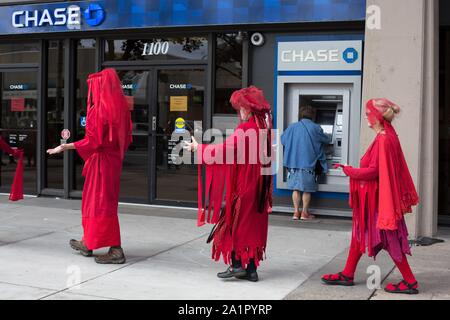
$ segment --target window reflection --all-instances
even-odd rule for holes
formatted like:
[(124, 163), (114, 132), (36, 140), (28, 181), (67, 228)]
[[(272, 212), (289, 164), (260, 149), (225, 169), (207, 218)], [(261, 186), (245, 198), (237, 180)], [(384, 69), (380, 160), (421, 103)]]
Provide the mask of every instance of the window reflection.
[(225, 114), (236, 113), (229, 103), (229, 99), (232, 93), (236, 90), (242, 88), (242, 64), (243, 52), (242, 41), (237, 37), (238, 33), (231, 33), (227, 34), (218, 34), (216, 40), (216, 54), (215, 77), (215, 94), (214, 113), (219, 114)]
[[(48, 50), (48, 83), (47, 81), (48, 90), (46, 108), (46, 141), (45, 150), (52, 148), (60, 144), (60, 133), (64, 128), (64, 89), (65, 85), (64, 80), (64, 73), (65, 69), (64, 58), (64, 50), (65, 52), (64, 40), (49, 41)], [(63, 154), (60, 154), (46, 157), (46, 188), (63, 189)]]
[[(74, 124), (75, 131), (73, 134), (73, 142), (84, 138), (85, 132), (85, 127), (87, 104), (87, 95), (88, 91), (87, 80), (89, 74), (96, 72), (96, 43), (95, 39), (81, 39), (77, 41), (76, 63), (76, 92)], [(72, 152), (72, 157), (73, 155), (75, 171), (73, 172), (74, 190), (82, 190), (84, 182), (84, 178), (82, 176), (83, 161), (80, 157), (77, 152)]]
[(15, 43), (4, 43), (0, 44), (0, 64), (17, 63), (38, 63), (40, 58), (40, 49), (39, 44), (34, 42), (30, 43), (19, 42)]
[[(37, 129), (37, 72), (33, 71), (25, 72), (4, 72), (0, 73), (0, 92), (1, 98), (0, 129), (0, 133), (5, 142), (14, 148), (19, 148), (24, 150), (24, 192), (33, 194), (36, 193), (36, 153), (37, 149), (36, 145)], [(0, 169), (0, 183), (3, 192), (9, 192), (11, 184), (13, 180), (16, 168), (16, 160), (12, 157), (0, 151), (1, 166)]]
[(121, 187), (120, 198), (125, 201), (148, 202), (149, 193), (148, 184), (148, 172), (149, 114), (149, 90), (148, 81), (150, 73), (148, 71), (130, 70), (117, 70), (118, 75), (121, 80), (124, 93), (127, 98), (131, 112), (133, 127), (133, 141), (125, 155), (121, 179)]

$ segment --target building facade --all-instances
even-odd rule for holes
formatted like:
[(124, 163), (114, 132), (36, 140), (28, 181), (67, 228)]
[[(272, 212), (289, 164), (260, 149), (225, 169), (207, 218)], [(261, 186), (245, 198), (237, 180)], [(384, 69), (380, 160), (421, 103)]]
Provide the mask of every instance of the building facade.
[[(450, 216), (448, 201), (448, 113), (449, 103), (445, 87), (448, 71), (448, 41), (445, 1), (407, 0), (347, 0), (306, 1), (298, 0), (222, 1), (190, 0), (170, 1), (3, 1), (0, 7), (0, 49), (1, 107), (0, 129), (3, 138), (12, 145), (25, 149), (25, 189), (28, 194), (76, 198), (82, 196), (82, 161), (74, 152), (55, 157), (46, 157), (45, 150), (60, 143), (60, 133), (65, 128), (71, 131), (70, 142), (83, 137), (86, 115), (87, 75), (107, 67), (114, 67), (118, 72), (133, 116), (133, 142), (124, 162), (120, 201), (146, 204), (196, 206), (196, 165), (179, 164), (171, 152), (183, 134), (203, 132), (211, 128), (223, 130), (235, 127), (237, 118), (227, 99), (234, 90), (252, 84), (262, 88), (273, 107), (274, 123), (279, 132), (298, 119), (299, 106), (310, 105), (316, 108), (318, 122), (333, 139), (327, 150), (329, 164), (345, 162), (357, 166), (362, 152), (373, 137), (367, 128), (363, 110), (364, 101), (369, 97), (387, 96), (403, 107), (403, 112), (397, 123), (407, 159), (423, 201), (408, 221), (414, 236), (435, 234), (439, 219), (444, 224)], [(351, 216), (348, 206), (348, 179), (332, 169), (322, 180), (313, 205), (325, 214)], [(290, 211), (290, 193), (286, 188), (286, 170), (275, 165), (275, 211)], [(2, 154), (0, 188), (4, 193), (8, 190), (13, 174), (13, 160)], [(282, 163), (282, 152), (278, 152), (277, 164)]]

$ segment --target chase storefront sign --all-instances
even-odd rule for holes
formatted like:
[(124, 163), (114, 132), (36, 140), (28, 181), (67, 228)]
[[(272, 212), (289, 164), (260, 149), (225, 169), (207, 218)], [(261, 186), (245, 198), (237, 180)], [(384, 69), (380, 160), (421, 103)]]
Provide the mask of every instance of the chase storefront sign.
[(318, 73), (341, 72), (353, 72), (360, 73), (362, 69), (362, 41), (280, 41), (277, 48), (278, 64), (278, 72), (282, 75), (289, 75), (290, 73), (313, 72)]
[(49, 9), (17, 10), (12, 13), (11, 23), (14, 28), (30, 28), (58, 26), (65, 26), (69, 29), (81, 29), (82, 23), (82, 16), (86, 24), (93, 27), (100, 25), (103, 21), (105, 17), (105, 12), (102, 6), (96, 3), (89, 4), (83, 9), (78, 5), (71, 5), (67, 7), (60, 7), (53, 9)]
[(344, 21), (365, 21), (366, 0), (308, 0), (273, 1), (261, 0), (243, 1), (229, 0), (217, 1), (195, 0), (191, 1), (181, 0), (152, 1), (142, 0), (100, 0), (96, 1), (77, 1), (10, 6), (0, 6), (0, 35), (59, 32), (148, 28), (249, 24), (263, 24)]
[[(0, 7), (0, 14), (2, 21), (2, 31), (5, 27), (15, 33), (22, 33), (51, 32), (77, 30), (95, 30), (102, 25), (106, 18), (106, 13), (104, 6), (101, 2), (73, 2), (69, 3), (61, 3), (23, 6), (12, 6), (5, 9)], [(6, 21), (10, 24), (5, 26)]]

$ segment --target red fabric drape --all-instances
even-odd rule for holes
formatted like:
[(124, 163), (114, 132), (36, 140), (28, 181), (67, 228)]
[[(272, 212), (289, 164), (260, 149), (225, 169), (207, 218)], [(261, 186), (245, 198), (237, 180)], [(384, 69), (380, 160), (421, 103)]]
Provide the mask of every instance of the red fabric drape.
[(90, 250), (106, 247), (117, 246), (121, 244), (118, 214), (118, 205), (120, 186), (120, 179), (124, 155), (132, 139), (132, 129), (131, 116), (128, 105), (122, 90), (121, 83), (114, 69), (106, 69), (98, 73), (89, 76), (88, 83), (89, 88), (85, 138), (74, 143), (76, 150), (85, 162), (82, 174), (85, 178), (82, 197), (82, 214), (84, 234), (83, 241)]
[(23, 150), (13, 150), (0, 136), (0, 148), (2, 151), (19, 158), (18, 161), (10, 193), (9, 200), (13, 201), (17, 201), (23, 199), (23, 177), (24, 173), (23, 160)]
[(402, 219), (404, 214), (412, 212), (412, 206), (417, 205), (419, 201), (419, 198), (412, 179), (396, 132), (391, 123), (385, 120), (381, 112), (376, 107), (376, 103), (382, 103), (393, 106), (395, 105), (387, 99), (373, 99), (368, 101), (366, 106), (369, 119), (372, 123), (376, 119), (384, 126), (385, 134), (381, 135), (379, 150), (379, 214), (377, 223), (377, 227), (382, 230), (396, 230), (398, 221)]
[[(256, 157), (268, 147), (271, 148), (271, 144), (260, 144), (260, 128), (258, 124), (258, 117), (254, 116), (248, 122), (240, 124), (233, 134), (223, 144), (211, 145), (199, 145), (198, 150), (199, 169), (198, 184), (198, 226), (204, 225), (206, 222), (216, 224), (213, 239), (212, 258), (217, 261), (222, 256), (225, 263), (229, 264), (231, 260), (231, 254), (235, 251), (235, 258), (241, 261), (244, 268), (252, 258), (257, 266), (263, 258), (266, 249), (268, 226), (268, 212), (271, 205), (272, 176), (262, 175), (263, 166)], [(202, 164), (206, 168), (205, 184), (204, 188), (206, 205), (202, 203), (203, 189), (201, 171)], [(233, 163), (227, 163), (227, 154), (233, 156)], [(253, 135), (257, 140), (251, 142), (247, 137)], [(244, 152), (240, 153), (237, 149), (239, 145), (243, 146)], [(222, 200), (225, 199), (225, 206), (221, 216)], [(258, 147), (251, 149), (250, 145)], [(269, 142), (271, 138), (269, 130)]]

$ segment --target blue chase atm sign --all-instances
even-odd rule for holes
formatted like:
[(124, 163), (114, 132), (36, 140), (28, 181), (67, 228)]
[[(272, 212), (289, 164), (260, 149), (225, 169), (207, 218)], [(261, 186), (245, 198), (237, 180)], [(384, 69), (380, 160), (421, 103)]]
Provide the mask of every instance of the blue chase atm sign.
[(225, 0), (216, 1), (204, 0), (106, 0), (93, 0), (50, 3), (41, 3), (12, 6), (0, 6), (0, 35), (9, 35), (14, 34), (106, 30), (169, 27), (185, 27), (246, 24), (264, 24), (341, 21), (365, 21), (366, 0), (255, 0), (247, 1)]

